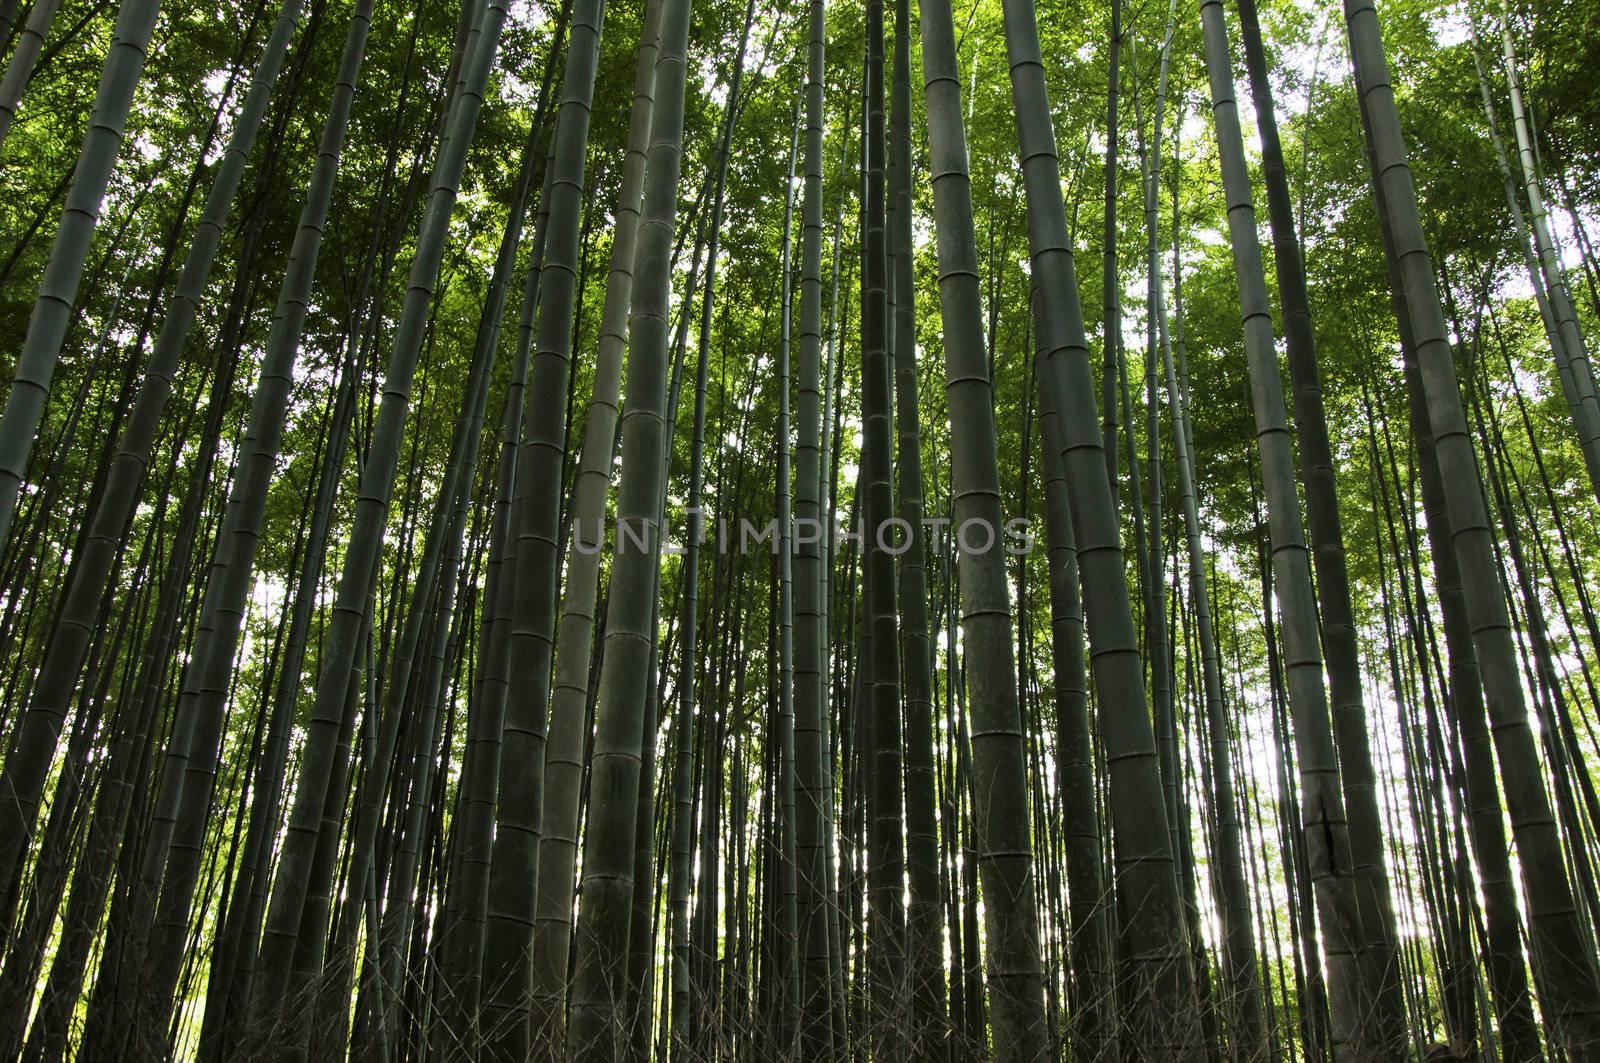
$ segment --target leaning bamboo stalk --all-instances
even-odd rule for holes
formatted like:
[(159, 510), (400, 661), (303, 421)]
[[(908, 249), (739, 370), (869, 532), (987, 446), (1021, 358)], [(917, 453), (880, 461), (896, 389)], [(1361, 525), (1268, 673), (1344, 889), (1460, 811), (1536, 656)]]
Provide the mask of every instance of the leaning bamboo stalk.
[(327, 789), (339, 758), (337, 736), (347, 711), (346, 694), (377, 569), (414, 375), (443, 256), (446, 234), (505, 17), (503, 0), (489, 0), (476, 46), (468, 62), (465, 87), (446, 124), (453, 135), (441, 142), (402, 313), (395, 335), (381, 403), (371, 430), (352, 529), (325, 649), (288, 834), (282, 847), (251, 1005), (251, 1029), (260, 1031), (279, 1017), (292, 1017), (297, 1003), (284, 1000), (296, 945), (320, 957), (327, 928), (322, 924), (301, 927), (301, 911), (307, 894), (326, 888), (309, 880)]
[[(147, 49), (160, 6), (159, 0), (139, 0), (121, 5), (59, 224), (0, 421), (0, 548), (7, 543), (17, 501), (50, 384), (63, 345), (111, 174), (120, 150), (133, 97), (143, 72)], [(0, 807), (10, 814), (10, 802)], [(8, 823), (5, 836), (14, 833)]]
[[(102, 204), (119, 149), (159, 7), (159, 0), (136, 0), (121, 6), (60, 222), (0, 420), (0, 549), (7, 543), (17, 500), (55, 366), (62, 349)], [(0, 803), (0, 883), (10, 883), (32, 827), (59, 726), (44, 719), (42, 736), (10, 751), (0, 789), (7, 795)]]
[(1045, 386), (1052, 388), (1060, 425), (1061, 458), (1067, 471), (1085, 597), (1091, 606), (1087, 616), (1102, 738), (1106, 748), (1110, 776), (1109, 809), (1114, 840), (1113, 857), (1121, 902), (1140, 917), (1128, 921), (1124, 944), (1130, 985), (1125, 1005), (1134, 1049), (1161, 1056), (1181, 1056), (1200, 1040), (1189, 988), (1188, 949), (1177, 875), (1124, 564), (1115, 503), (1105, 465), (1104, 444), (1093, 406), (1094, 390), (1080, 306), (1034, 8), (1030, 0), (1006, 0), (1004, 11), (1012, 92), (1027, 200), (1032, 278), (1038, 290), (1034, 305), (1035, 330), (1044, 360)]
[(1235, 276), (1237, 280), (1269, 534), (1290, 711), (1293, 716), (1303, 833), (1329, 977), (1332, 1051), (1336, 1059), (1361, 1059), (1380, 1052), (1381, 1039), (1369, 1007), (1375, 987), (1366, 985), (1356, 964), (1362, 925), (1351, 860), (1348, 824), (1323, 676), (1317, 616), (1283, 393), (1241, 127), (1238, 115), (1227, 32), (1220, 0), (1201, 0), (1201, 16)]
[[(1381, 222), (1391, 242), (1413, 335), (1421, 385), (1453, 534), (1453, 544), (1464, 574), (1493, 572), (1493, 539), (1470, 433), (1467, 426), (1431, 254), (1423, 229), (1376, 12), (1371, 0), (1346, 0), (1344, 9)], [(1543, 771), (1531, 730), (1505, 602), (1497, 585), (1472, 577), (1463, 587), (1478, 655), (1491, 731), (1511, 816), (1529, 914), (1535, 966), (1557, 1036), (1580, 1055), (1600, 1043), (1600, 981), (1580, 930), (1558, 831), (1543, 783)]]

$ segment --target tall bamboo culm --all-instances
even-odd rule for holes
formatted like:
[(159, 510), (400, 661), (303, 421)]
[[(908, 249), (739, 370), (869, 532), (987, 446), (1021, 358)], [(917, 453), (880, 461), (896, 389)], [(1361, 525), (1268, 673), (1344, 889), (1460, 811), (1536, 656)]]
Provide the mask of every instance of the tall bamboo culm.
[(590, 808), (584, 833), (585, 857), (576, 930), (568, 1051), (576, 1060), (609, 1063), (628, 1038), (625, 984), (633, 880), (636, 804), (650, 657), (657, 643), (653, 602), (660, 555), (660, 500), (669, 428), (665, 419), (671, 285), (670, 263), (676, 227), (682, 140), (690, 0), (664, 0), (629, 334), (627, 384), (621, 425), (623, 472), (617, 504), (617, 528), (596, 714)]
[[(1600, 1047), (1600, 981), (1578, 920), (1558, 830), (1543, 782), (1544, 771), (1531, 730), (1506, 604), (1497, 582), (1469, 577), (1463, 584), (1495, 748), (1515, 839), (1528, 911), (1535, 978), (1558, 1037), (1578, 1058)], [(1420, 378), (1457, 554), (1463, 574), (1495, 571), (1494, 543), (1471, 436), (1466, 420), (1431, 254), (1424, 232), (1373, 0), (1345, 0), (1344, 15), (1369, 150), (1372, 154), (1380, 221), (1393, 244), (1420, 369)]]
[(1104, 445), (1094, 409), (1094, 389), (1061, 188), (1061, 177), (1034, 8), (1031, 0), (1008, 0), (1003, 6), (1011, 85), (1027, 201), (1032, 278), (1038, 292), (1032, 303), (1045, 386), (1051, 388), (1060, 423), (1060, 456), (1066, 470), (1098, 701), (1098, 715), (1110, 779), (1108, 806), (1114, 843), (1113, 864), (1126, 931), (1122, 936), (1128, 985), (1118, 987), (1119, 1005), (1131, 1021), (1124, 1049), (1162, 1058), (1182, 1058), (1200, 1042), (1198, 1018), (1191, 1003), (1189, 956), (1177, 871), (1126, 576), (1115, 502), (1106, 472)]
[(998, 465), (993, 383), (989, 377), (982, 322), (970, 178), (952, 14), (948, 0), (921, 0), (924, 89), (928, 106), (930, 165), (940, 282), (940, 313), (945, 335), (945, 380), (952, 438), (953, 523), (961, 556), (959, 568), (967, 694), (972, 716), (971, 737), (976, 846), (985, 906), (989, 1013), (996, 1058), (1031, 1061), (1049, 1059), (1049, 1031), (1045, 1014), (1032, 847), (1029, 831), (1026, 745), (1016, 681), (1013, 627), (1009, 605)]

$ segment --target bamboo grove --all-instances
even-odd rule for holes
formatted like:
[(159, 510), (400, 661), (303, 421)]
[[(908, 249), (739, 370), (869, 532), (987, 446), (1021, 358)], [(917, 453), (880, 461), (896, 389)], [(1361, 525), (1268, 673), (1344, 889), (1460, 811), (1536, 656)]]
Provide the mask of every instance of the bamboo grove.
[(471, 0), (410, 6), (387, 0), (0, 0), (0, 754), (0, 1058), (34, 1060), (1490, 1060), (1600, 1060), (1600, 403), (1589, 347), (1600, 327), (1600, 91), (1592, 3), (1549, 0), (1150, 0)]

